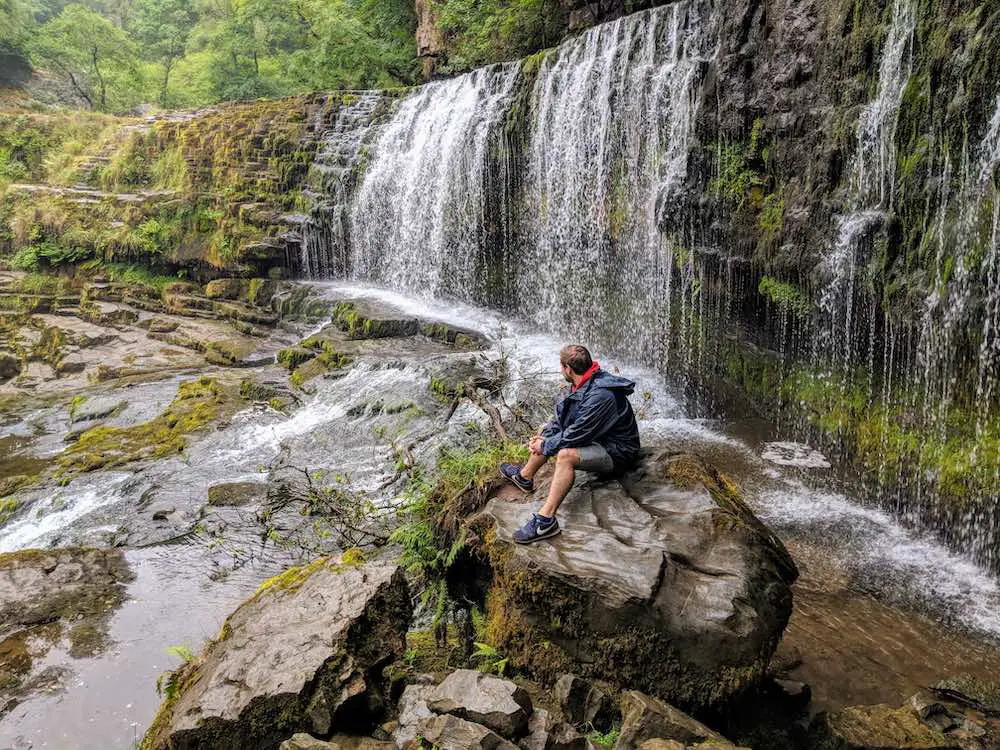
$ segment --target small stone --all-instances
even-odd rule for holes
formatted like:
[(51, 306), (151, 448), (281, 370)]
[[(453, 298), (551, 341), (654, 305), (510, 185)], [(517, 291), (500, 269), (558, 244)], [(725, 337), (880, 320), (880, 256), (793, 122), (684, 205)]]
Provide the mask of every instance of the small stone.
[(411, 684), (406, 686), (397, 704), (398, 718), (398, 724), (393, 733), (393, 737), (397, 747), (403, 748), (418, 735), (418, 724), (423, 720), (433, 717), (434, 714), (427, 705), (427, 699), (434, 692), (436, 685), (419, 685)]
[(423, 720), (419, 726), (419, 733), (427, 743), (439, 750), (516, 750), (516, 746), (501, 737), (487, 727), (465, 720), (453, 715), (442, 715)]
[(671, 739), (687, 744), (710, 740), (717, 742), (727, 742), (724, 737), (671, 705), (637, 691), (629, 691), (623, 695), (621, 705), (623, 720), (619, 740), (616, 746), (617, 750), (633, 750), (649, 739)]
[(0, 381), (6, 380), (16, 376), (21, 373), (21, 366), (20, 359), (14, 355), (4, 351), (0, 351)]
[(607, 732), (611, 727), (614, 718), (613, 706), (609, 696), (592, 682), (572, 674), (567, 674), (559, 678), (554, 687), (554, 693), (567, 722), (575, 726), (588, 725), (601, 732)]
[(464, 669), (453, 672), (433, 691), (427, 702), (430, 709), (436, 713), (449, 714), (481, 724), (509, 738), (523, 736), (528, 730), (528, 718), (532, 712), (531, 700), (526, 691), (512, 682), (473, 670)]
[(155, 511), (152, 515), (152, 520), (157, 521), (163, 521), (167, 520), (169, 516), (176, 512), (176, 508), (170, 507), (172, 508), (168, 508)]

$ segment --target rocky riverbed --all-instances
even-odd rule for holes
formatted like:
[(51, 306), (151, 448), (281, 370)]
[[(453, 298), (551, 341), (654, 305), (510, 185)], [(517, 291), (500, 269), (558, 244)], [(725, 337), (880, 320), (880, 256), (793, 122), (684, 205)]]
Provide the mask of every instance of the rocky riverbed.
[[(641, 382), (635, 402), (649, 457), (641, 470), (618, 484), (582, 479), (567, 506), (567, 531), (555, 543), (515, 550), (503, 540), (527, 509), (523, 497), (481, 479), (501, 445), (544, 419), (558, 382), (553, 363), (558, 342), (480, 309), (447, 307), (363, 287), (234, 280), (156, 289), (91, 279), (27, 289), (38, 281), (11, 273), (3, 281), (11, 310), (3, 319), (9, 375), (0, 387), (3, 427), (0, 605), (3, 612), (1, 747), (128, 747), (146, 733), (162, 699), (168, 702), (147, 742), (208, 726), (242, 746), (277, 746), (297, 733), (369, 735), (366, 747), (423, 736), (441, 747), (583, 747), (616, 730), (622, 747), (690, 745), (722, 735), (755, 747), (805, 747), (815, 731), (826, 737), (915, 721), (949, 741), (982, 748), (993, 730), (987, 681), (1000, 665), (991, 637), (1000, 631), (988, 613), (998, 600), (993, 579), (837, 492), (826, 463), (802, 448), (775, 447), (772, 427), (690, 420), (659, 376), (608, 360)], [(413, 543), (390, 532), (413, 522), (410, 503), (449, 471), (464, 478), (448, 495), (433, 536), (452, 564), (407, 565), (411, 594), (440, 579), (455, 603), (434, 638), (435, 602), (419, 596), (411, 628), (410, 599), (392, 582), (396, 603), (365, 620), (366, 587), (341, 581), (372, 567), (399, 582), (394, 560)], [(447, 677), (455, 667), (475, 666), (517, 677), (516, 686), (482, 688), (489, 696), (529, 694), (516, 725), (498, 725), (443, 697), (420, 708), (414, 691), (474, 677)], [(315, 616), (348, 651), (317, 652), (312, 665), (261, 672), (238, 670), (226, 649), (281, 667), (306, 646), (264, 656), (255, 643), (279, 643), (308, 592), (342, 614)], [(604, 694), (602, 718), (568, 711), (556, 686), (570, 674)], [(896, 714), (838, 711), (855, 703), (900, 706), (920, 690), (966, 672), (980, 679), (941, 686), (934, 702)], [(284, 718), (259, 735), (245, 710), (256, 691)], [(712, 727), (677, 735), (649, 717), (692, 711)], [(758, 725), (742, 721), (741, 700), (766, 696)], [(327, 675), (320, 667), (334, 657), (362, 665)], [(346, 548), (358, 550), (347, 562), (313, 563)], [(370, 648), (352, 638), (393, 627)], [(879, 554), (878, 538), (909, 555)], [(213, 684), (245, 686), (223, 697)], [(288, 748), (317, 746), (301, 736)], [(811, 719), (820, 710), (840, 719)]]

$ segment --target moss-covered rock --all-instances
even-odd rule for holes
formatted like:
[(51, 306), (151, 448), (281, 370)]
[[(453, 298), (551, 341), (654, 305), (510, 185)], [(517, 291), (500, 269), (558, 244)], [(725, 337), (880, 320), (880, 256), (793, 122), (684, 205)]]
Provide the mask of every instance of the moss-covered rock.
[(957, 741), (924, 724), (909, 707), (895, 708), (881, 704), (873, 706), (849, 707), (836, 712), (819, 715), (812, 725), (812, 732), (819, 750), (947, 750), (960, 747)]
[(798, 572), (782, 544), (750, 511), (732, 484), (694, 456), (664, 454), (650, 459), (622, 481), (591, 481), (577, 485), (563, 507), (563, 534), (550, 542), (524, 547), (514, 544), (510, 535), (524, 521), (526, 506), (494, 499), (468, 523), (474, 539), (474, 556), (489, 572), (485, 593), (486, 639), (509, 658), (509, 665), (548, 682), (567, 672), (602, 678), (622, 687), (637, 688), (692, 712), (719, 710), (758, 684), (791, 613), (791, 585)]
[(160, 458), (182, 452), (187, 444), (187, 435), (207, 426), (220, 417), (230, 400), (224, 387), (216, 380), (205, 376), (183, 383), (179, 386), (177, 395), (165, 411), (150, 421), (128, 427), (97, 426), (82, 433), (74, 444), (65, 450), (57, 459), (60, 470), (68, 475), (117, 466), (145, 459)]

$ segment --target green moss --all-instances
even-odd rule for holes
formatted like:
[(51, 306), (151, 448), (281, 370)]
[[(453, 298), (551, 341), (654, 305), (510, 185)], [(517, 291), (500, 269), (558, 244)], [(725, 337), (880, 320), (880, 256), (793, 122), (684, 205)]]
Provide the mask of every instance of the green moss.
[(785, 200), (778, 194), (771, 193), (765, 196), (758, 220), (758, 225), (761, 231), (765, 236), (776, 237), (782, 233), (784, 226), (784, 218)]
[(297, 346), (283, 349), (278, 352), (276, 357), (277, 362), (288, 370), (294, 370), (300, 365), (316, 357), (315, 351), (311, 349)]
[(83, 433), (78, 440), (58, 456), (58, 465), (64, 476), (123, 465), (136, 461), (164, 457), (182, 452), (187, 444), (186, 436), (209, 425), (219, 417), (226, 399), (223, 389), (215, 379), (204, 377), (179, 385), (178, 394), (165, 411), (150, 421), (129, 427), (95, 427)]
[(756, 206), (762, 202), (761, 189), (766, 183), (757, 165), (761, 158), (763, 128), (764, 124), (762, 119), (758, 118), (753, 123), (748, 143), (717, 144), (709, 149), (715, 154), (717, 174), (709, 185), (709, 191), (734, 203), (740, 210), (751, 200)]
[(781, 309), (800, 318), (807, 318), (811, 315), (813, 307), (809, 296), (804, 292), (793, 285), (786, 282), (782, 282), (770, 276), (763, 276), (760, 280), (757, 291)]
[(20, 506), (20, 501), (14, 498), (4, 498), (0, 500), (0, 526), (3, 526), (16, 513)]

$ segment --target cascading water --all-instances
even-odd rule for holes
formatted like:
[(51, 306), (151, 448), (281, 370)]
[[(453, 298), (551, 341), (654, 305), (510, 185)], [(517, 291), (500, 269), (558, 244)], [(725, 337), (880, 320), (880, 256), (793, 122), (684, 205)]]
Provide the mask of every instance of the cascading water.
[(818, 356), (837, 368), (849, 368), (857, 354), (855, 336), (858, 326), (856, 302), (859, 295), (858, 282), (861, 249), (883, 222), (895, 199), (896, 148), (895, 135), (902, 96), (912, 70), (912, 40), (916, 22), (916, 15), (913, 0), (894, 0), (891, 20), (887, 32), (879, 73), (876, 97), (861, 111), (856, 130), (857, 148), (850, 165), (850, 193), (847, 213), (836, 218), (837, 236), (822, 265), (828, 280), (820, 295), (821, 322), (817, 337)]
[[(304, 197), (313, 202), (311, 212), (301, 221), (302, 247), (300, 262), (302, 273), (310, 278), (326, 278), (343, 275), (347, 271), (348, 233), (348, 200), (362, 152), (373, 132), (373, 126), (388, 97), (380, 91), (340, 92), (332, 104), (336, 109), (332, 121), (328, 125), (318, 122), (315, 127), (320, 133), (320, 148), (311, 166), (308, 181), (311, 187), (304, 192)], [(323, 117), (324, 107), (316, 117)]]
[[(615, 341), (649, 362), (659, 359), (670, 328), (670, 296), (676, 251), (686, 240), (660, 230), (664, 224), (684, 224), (669, 208), (685, 179), (701, 74), (714, 53), (711, 3), (694, 0), (636, 14), (595, 28), (544, 56), (525, 103), (515, 95), (523, 73), (519, 64), (496, 66), (426, 86), (405, 102), (379, 138), (376, 157), (359, 190), (352, 214), (352, 276), (405, 290), (499, 303), (549, 326), (596, 341)], [(526, 156), (518, 165), (510, 162), (509, 131), (516, 119), (525, 117), (519, 106), (527, 109)], [(490, 222), (501, 221), (512, 216), (515, 225), (501, 228), (505, 246), (497, 249)]]
[[(982, 157), (977, 180), (984, 197), (991, 196), (992, 214), (986, 239), (986, 250), (983, 263), (985, 274), (987, 295), (986, 299), (979, 356), (979, 375), (977, 385), (977, 403), (981, 408), (977, 413), (981, 414), (993, 401), (1000, 376), (1000, 185), (995, 184), (995, 172), (1000, 166), (1000, 96), (998, 96), (994, 113), (985, 139), (982, 146)], [(982, 432), (982, 422), (977, 426)]]
[(428, 84), (403, 102), (377, 142), (375, 159), (360, 186), (351, 215), (352, 233), (351, 276), (430, 294), (469, 298), (483, 284), (477, 266), (486, 245), (488, 159), (490, 147), (496, 144), (521, 68), (515, 63), (481, 69), (454, 79)]
[(528, 304), (522, 311), (566, 331), (620, 344), (646, 361), (660, 361), (671, 327), (669, 304), (677, 250), (688, 243), (680, 233), (661, 233), (661, 223), (682, 224), (672, 213), (671, 199), (685, 182), (694, 121), (699, 106), (698, 85), (705, 64), (714, 54), (710, 5), (684, 2), (654, 13), (636, 15), (600, 27), (562, 46), (543, 61), (531, 95), (532, 126), (527, 161), (523, 255), (517, 295)]

